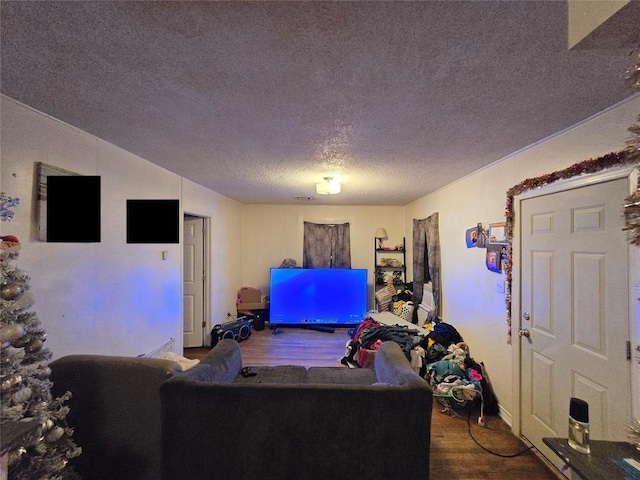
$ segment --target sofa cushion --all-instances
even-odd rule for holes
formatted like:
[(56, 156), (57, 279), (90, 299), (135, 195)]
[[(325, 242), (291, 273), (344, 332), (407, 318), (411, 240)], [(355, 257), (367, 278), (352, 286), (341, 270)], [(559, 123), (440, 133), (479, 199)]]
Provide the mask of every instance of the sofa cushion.
[(365, 385), (373, 385), (376, 381), (376, 377), (373, 369), (365, 368), (354, 369), (339, 367), (310, 367), (307, 372), (306, 384), (342, 384)]
[(305, 379), (307, 374), (306, 368), (302, 366), (274, 366), (270, 367), (250, 367), (250, 370), (256, 373), (256, 375), (246, 377), (238, 373), (232, 383), (245, 384), (296, 384), (305, 383)]

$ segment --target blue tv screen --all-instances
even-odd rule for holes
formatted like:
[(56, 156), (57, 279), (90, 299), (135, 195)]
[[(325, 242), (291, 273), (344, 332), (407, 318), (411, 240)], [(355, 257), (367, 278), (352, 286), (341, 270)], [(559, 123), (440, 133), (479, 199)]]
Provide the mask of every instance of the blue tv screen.
[(270, 274), (270, 311), (269, 320), (270, 324), (289, 325), (330, 325), (334, 326), (345, 325), (357, 325), (363, 320), (367, 311), (367, 269), (277, 269), (273, 268)]

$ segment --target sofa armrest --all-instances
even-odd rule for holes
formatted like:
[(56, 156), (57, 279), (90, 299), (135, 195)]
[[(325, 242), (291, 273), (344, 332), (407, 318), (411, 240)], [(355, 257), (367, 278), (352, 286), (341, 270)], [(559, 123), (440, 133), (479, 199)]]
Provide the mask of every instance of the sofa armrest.
[(242, 359), (240, 347), (237, 341), (230, 339), (221, 339), (207, 354), (198, 364), (182, 373), (177, 375), (183, 378), (194, 381), (218, 383), (231, 383), (241, 371), (242, 367)]
[(68, 355), (60, 358), (50, 363), (53, 396), (59, 396), (70, 390), (72, 396), (68, 403), (70, 409), (67, 419), (69, 426), (74, 429), (74, 440), (83, 450), (81, 455), (70, 461), (82, 478), (89, 479), (109, 479), (120, 478), (156, 480), (160, 477), (161, 425), (159, 388), (161, 384), (179, 370), (179, 365), (172, 361), (154, 358), (126, 357), (94, 355)]
[(400, 347), (396, 342), (390, 341), (384, 341), (378, 348), (375, 358), (373, 367), (376, 375), (376, 382), (392, 385), (407, 385), (413, 383), (428, 383), (413, 370), (409, 361)]

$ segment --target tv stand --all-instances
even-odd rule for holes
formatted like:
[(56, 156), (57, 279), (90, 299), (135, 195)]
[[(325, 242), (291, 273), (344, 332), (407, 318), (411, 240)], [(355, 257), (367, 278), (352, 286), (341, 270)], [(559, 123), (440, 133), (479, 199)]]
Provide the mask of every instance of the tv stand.
[(330, 326), (316, 325), (301, 325), (301, 327), (310, 330), (319, 331), (329, 333), (333, 333), (335, 332), (335, 328)]
[[(335, 327), (324, 325), (313, 325), (301, 324), (299, 325), (285, 325), (279, 326), (282, 328), (300, 328), (304, 329), (324, 332), (329, 333), (335, 333)], [(277, 329), (280, 329), (278, 325), (270, 325), (269, 328), (273, 330), (273, 334), (282, 333)]]

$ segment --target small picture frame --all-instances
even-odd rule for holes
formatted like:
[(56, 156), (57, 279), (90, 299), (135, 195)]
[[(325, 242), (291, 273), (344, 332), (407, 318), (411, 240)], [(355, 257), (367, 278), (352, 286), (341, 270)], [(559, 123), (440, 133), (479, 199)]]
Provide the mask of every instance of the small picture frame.
[(465, 237), (467, 248), (486, 248), (487, 242), (487, 232), (483, 226), (482, 223), (478, 223), (475, 227), (470, 228), (466, 230)]
[(507, 244), (506, 235), (506, 222), (501, 222), (499, 223), (491, 223), (489, 226), (489, 243), (494, 244)]
[(486, 265), (489, 270), (498, 273), (502, 272), (503, 262), (503, 248), (506, 253), (506, 246), (498, 244), (487, 244), (486, 259)]
[(466, 244), (467, 248), (474, 248), (478, 246), (478, 226), (467, 229), (465, 235)]

